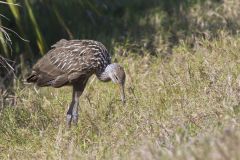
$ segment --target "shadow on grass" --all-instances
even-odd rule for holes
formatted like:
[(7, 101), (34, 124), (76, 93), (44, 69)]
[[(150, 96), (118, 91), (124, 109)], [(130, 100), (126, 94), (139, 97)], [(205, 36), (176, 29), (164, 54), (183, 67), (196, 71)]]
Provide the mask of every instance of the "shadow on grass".
[[(191, 35), (193, 31), (201, 31), (202, 26), (193, 25), (189, 18), (189, 12), (195, 5), (202, 6), (207, 0), (151, 0), (147, 1), (143, 0), (131, 0), (133, 1), (123, 0), (120, 1), (116, 0), (110, 2), (107, 0), (81, 0), (63, 1), (64, 0), (54, 1), (44, 0), (42, 1), (35, 1), (31, 3), (32, 10), (41, 33), (36, 33), (36, 28), (33, 26), (31, 18), (27, 11), (26, 3), (22, 3), (22, 8), (19, 9), (20, 13), (20, 26), (16, 26), (14, 18), (9, 10), (5, 6), (0, 6), (4, 13), (11, 19), (3, 23), (7, 26), (19, 32), (19, 34), (21, 30), (25, 37), (30, 40), (30, 46), (33, 52), (35, 58), (40, 56), (39, 52), (39, 48), (37, 40), (37, 34), (43, 35), (47, 50), (57, 41), (62, 38), (70, 39), (74, 38), (79, 39), (95, 39), (103, 42), (112, 52), (114, 47), (114, 42), (128, 42), (143, 46), (148, 49), (154, 47), (153, 39), (156, 34), (161, 34), (164, 42), (171, 48), (177, 44), (180, 39)], [(25, 43), (18, 39), (13, 39), (14, 45), (13, 49), (17, 51), (10, 56), (13, 60), (20, 54), (24, 54), (28, 60), (29, 56), (26, 52)], [(222, 27), (217, 21), (208, 26), (211, 32), (218, 32), (216, 31)], [(212, 10), (217, 7), (223, 2), (220, 0), (214, 0), (208, 10)], [(228, 29), (232, 31), (240, 26), (231, 27), (234, 22), (228, 19)], [(151, 55), (157, 53), (150, 50)]]
[[(116, 54), (123, 55), (121, 48), (129, 52), (140, 55), (147, 54), (161, 56), (170, 55), (174, 46), (178, 45), (181, 40), (187, 42), (190, 46), (194, 46), (195, 42), (195, 36), (205, 37), (208, 36), (213, 37), (217, 35), (219, 30), (224, 29), (231, 33), (235, 33), (240, 27), (234, 20), (227, 17), (223, 18), (220, 16), (213, 17), (209, 19), (200, 16), (209, 10), (215, 13), (215, 9), (225, 2), (221, 0), (214, 0), (210, 2), (203, 0), (131, 0), (115, 0), (111, 1), (105, 0), (78, 0), (66, 1), (62, 0), (54, 1), (45, 0), (41, 1), (32, 1), (30, 5), (33, 15), (30, 14), (26, 4), (22, 0), (19, 10), (19, 25), (8, 7), (4, 6), (0, 6), (1, 11), (11, 20), (8, 21), (4, 20), (2, 24), (22, 34), (22, 36), (30, 41), (29, 45), (30, 49), (25, 46), (28, 44), (17, 38), (13, 38), (13, 53), (4, 55), (10, 59), (16, 61), (16, 69), (20, 70), (17, 74), (21, 74), (24, 66), (32, 66), (37, 59), (43, 55), (39, 54), (42, 47), (49, 51), (51, 45), (63, 38), (68, 39), (94, 39), (103, 42), (107, 47), (111, 54)], [(192, 9), (197, 6), (199, 9), (195, 16), (191, 17)], [(44, 44), (39, 44), (38, 36), (40, 33), (43, 38)], [(0, 69), (2, 78), (7, 74), (2, 67)], [(35, 18), (39, 31), (37, 30), (34, 22), (32, 16)], [(120, 49), (116, 50), (116, 44)], [(1, 49), (1, 53), (6, 53)]]

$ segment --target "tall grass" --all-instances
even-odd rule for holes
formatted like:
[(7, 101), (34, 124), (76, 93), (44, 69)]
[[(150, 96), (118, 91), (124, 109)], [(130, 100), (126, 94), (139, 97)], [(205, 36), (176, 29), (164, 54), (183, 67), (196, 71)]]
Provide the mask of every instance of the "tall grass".
[[(13, 29), (23, 37), (29, 39), (30, 43), (20, 41), (12, 36), (13, 50), (12, 54), (6, 54), (4, 48), (0, 49), (0, 62), (3, 55), (11, 59), (15, 59), (18, 65), (20, 57), (26, 66), (30, 65), (35, 61), (32, 57), (39, 57), (52, 44), (61, 38), (95, 39), (104, 43), (113, 55), (113, 60), (123, 64), (127, 74), (126, 88), (127, 102), (125, 106), (121, 105), (118, 89), (113, 83), (100, 83), (94, 75), (89, 81), (86, 89), (80, 99), (80, 117), (78, 127), (69, 129), (65, 127), (65, 116), (71, 97), (71, 88), (66, 87), (61, 89), (45, 88), (37, 89), (30, 85), (23, 84), (21, 77), (15, 78), (11, 89), (0, 89), (0, 159), (181, 159), (239, 159), (240, 129), (239, 123), (240, 109), (240, 83), (239, 52), (240, 48), (239, 23), (239, 4), (238, 0), (220, 1), (207, 1), (203, 0), (193, 1), (161, 1), (155, 0), (145, 1), (139, 0), (127, 1), (89, 0), (55, 1), (39, 1), (20, 1), (22, 7), (9, 9), (0, 4), (1, 12), (10, 18), (10, 23), (2, 19), (2, 24), (9, 28)], [(1, 78), (7, 74), (0, 69)]]
[(196, 39), (196, 47), (190, 48), (184, 43), (173, 49), (173, 55), (168, 58), (146, 55), (142, 57), (136, 56), (132, 53), (126, 58), (115, 56), (126, 68), (127, 76), (126, 86), (127, 98), (126, 107), (121, 104), (117, 87), (110, 83), (101, 83), (93, 77), (89, 82), (87, 87), (80, 99), (81, 103), (80, 120), (78, 127), (69, 129), (65, 128), (65, 113), (71, 97), (71, 88), (54, 89), (50, 88), (42, 88), (36, 93), (32, 86), (24, 86), (20, 83), (16, 90), (16, 107), (5, 107), (0, 113), (0, 155), (1, 159), (119, 159), (239, 159), (239, 117), (240, 111), (239, 90), (240, 80), (239, 82), (240, 69), (238, 64), (240, 58), (238, 53), (240, 40), (239, 35), (231, 36), (226, 33), (220, 32), (217, 39), (211, 40)]
[(24, 1), (28, 12), (29, 17), (33, 25), (33, 27), (35, 30), (36, 35), (37, 39), (37, 45), (41, 54), (41, 55), (45, 54), (46, 50), (45, 49), (45, 44), (44, 40), (42, 36), (42, 33), (40, 31), (39, 26), (34, 15), (32, 8), (28, 0), (26, 0)]
[[(240, 28), (238, 21), (240, 15), (239, 10), (239, 2), (235, 0), (221, 2), (217, 1), (209, 1), (201, 0), (191, 1), (165, 0), (161, 1), (155, 0), (151, 0), (147, 2), (143, 0), (133, 1), (122, 0), (120, 1), (96, 0), (74, 0), (67, 2), (62, 0), (49, 2), (47, 1), (26, 1), (8, 0), (9, 3), (19, 2), (20, 6), (9, 5), (9, 9), (4, 5), (0, 5), (1, 13), (11, 19), (8, 21), (3, 19), (2, 23), (8, 27), (15, 30), (23, 37), (31, 41), (29, 49), (29, 43), (25, 43), (13, 37), (14, 43), (13, 51), (12, 55), (8, 55), (8, 58), (14, 59), (19, 57), (20, 54), (24, 54), (25, 59), (32, 61), (32, 57), (38, 57), (44, 54), (50, 47), (53, 43), (62, 38), (73, 39), (73, 38), (82, 39), (95, 39), (104, 42), (112, 51), (114, 42), (126, 43), (127, 40), (132, 43), (136, 43), (141, 46), (147, 46), (151, 54), (165, 54), (171, 50), (173, 46), (177, 45), (182, 40), (192, 46), (194, 42), (194, 37), (208, 36), (213, 37), (217, 35), (217, 31), (224, 29), (235, 34), (236, 30)], [(159, 49), (159, 44), (163, 47), (158, 50), (151, 49), (158, 47)], [(7, 51), (1, 51), (2, 54)]]

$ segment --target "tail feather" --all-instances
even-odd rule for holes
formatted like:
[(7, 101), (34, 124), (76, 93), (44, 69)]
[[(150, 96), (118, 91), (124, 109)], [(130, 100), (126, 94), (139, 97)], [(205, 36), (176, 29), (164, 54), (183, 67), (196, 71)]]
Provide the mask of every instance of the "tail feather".
[(52, 81), (54, 80), (54, 77), (50, 76), (46, 74), (40, 73), (38, 73), (34, 71), (26, 78), (26, 81), (29, 83), (34, 83), (38, 85), (36, 86), (42, 87), (46, 86), (50, 86)]
[(26, 79), (27, 82), (29, 83), (33, 83), (37, 81), (38, 79), (38, 75), (33, 71)]
[(40, 87), (51, 86), (57, 88), (61, 87), (67, 84), (68, 82), (68, 76), (64, 74), (65, 75), (62, 75), (55, 77), (42, 72), (38, 73), (40, 72), (33, 71), (26, 79), (27, 82), (30, 83), (34, 83), (38, 86)]

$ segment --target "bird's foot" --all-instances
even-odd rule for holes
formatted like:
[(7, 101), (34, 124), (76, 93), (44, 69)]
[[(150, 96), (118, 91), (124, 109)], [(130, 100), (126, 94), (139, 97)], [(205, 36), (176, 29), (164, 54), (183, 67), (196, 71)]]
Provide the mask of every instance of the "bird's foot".
[(74, 125), (77, 126), (78, 120), (78, 114), (75, 115), (74, 113), (72, 116), (72, 120)]
[(66, 119), (67, 123), (67, 127), (70, 128), (71, 127), (72, 115), (71, 114), (67, 114)]
[(72, 123), (76, 126), (77, 126), (78, 120), (78, 115), (75, 115), (67, 114), (66, 119), (67, 123), (67, 127), (70, 128), (71, 127), (71, 123)]

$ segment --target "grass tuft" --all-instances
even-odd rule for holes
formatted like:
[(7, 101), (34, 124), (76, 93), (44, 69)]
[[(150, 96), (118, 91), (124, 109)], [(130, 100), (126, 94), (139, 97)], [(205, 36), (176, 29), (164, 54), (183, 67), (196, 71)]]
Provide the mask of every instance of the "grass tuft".
[(32, 86), (15, 86), (16, 100), (16, 106), (3, 108), (0, 113), (0, 159), (115, 159), (239, 159), (240, 129), (239, 122), (240, 84), (239, 51), (240, 35), (232, 36), (222, 31), (219, 37), (211, 40), (207, 39), (196, 39), (196, 45), (192, 48), (183, 43), (173, 49), (173, 54), (169, 57), (156, 57), (151, 55), (137, 56), (129, 50), (127, 58), (117, 55), (113, 57), (125, 66), (127, 74), (126, 90), (127, 98), (126, 106), (121, 105), (118, 89), (114, 84), (100, 82), (94, 77), (90, 80), (86, 89), (80, 100), (80, 117), (78, 127), (67, 129), (65, 125), (65, 114), (71, 99), (71, 88), (66, 87), (58, 89), (48, 88), (40, 88), (37, 93)]

